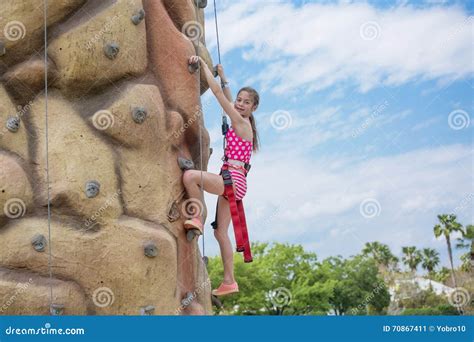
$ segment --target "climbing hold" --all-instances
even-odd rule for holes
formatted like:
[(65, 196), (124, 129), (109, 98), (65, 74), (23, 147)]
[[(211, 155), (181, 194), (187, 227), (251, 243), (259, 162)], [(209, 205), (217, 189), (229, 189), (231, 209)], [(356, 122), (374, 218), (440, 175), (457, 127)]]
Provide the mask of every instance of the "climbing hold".
[(7, 121), (6, 126), (9, 131), (14, 133), (18, 131), (20, 124), (20, 118), (15, 116), (16, 117), (10, 117)]
[(97, 196), (100, 190), (100, 183), (97, 181), (93, 180), (86, 183), (85, 191), (88, 198), (93, 198)]
[(186, 233), (186, 238), (188, 242), (194, 241), (192, 240), (197, 236), (201, 235), (199, 231), (196, 229), (188, 229)]
[(201, 63), (198, 62), (194, 63), (188, 64), (188, 71), (192, 74), (196, 72), (200, 69), (200, 64)]
[(211, 295), (211, 300), (212, 304), (216, 306), (219, 309), (221, 309), (223, 306), (221, 302), (217, 296), (213, 295)]
[(206, 267), (208, 266), (209, 260), (207, 256), (203, 256), (202, 259)]
[(136, 107), (132, 109), (132, 117), (135, 123), (140, 124), (142, 124), (146, 118), (147, 117), (147, 113), (145, 108), (141, 107)]
[(140, 310), (140, 314), (143, 315), (153, 315), (155, 310), (155, 306), (151, 305), (147, 305), (149, 306), (142, 307)]
[(214, 66), (213, 71), (214, 78), (215, 77), (219, 76), (218, 75), (217, 66), (218, 65)]
[(178, 164), (181, 170), (187, 170), (194, 169), (194, 164), (191, 160), (180, 157), (178, 157)]
[(148, 257), (153, 258), (151, 257), (156, 257), (158, 253), (158, 249), (156, 245), (152, 242), (147, 242), (144, 247), (144, 254)]
[(185, 308), (188, 307), (195, 298), (194, 294), (191, 292), (187, 292), (185, 296), (181, 301), (181, 305)]
[(117, 43), (113, 42), (109, 43), (107, 43), (104, 48), (104, 52), (107, 57), (108, 58), (112, 60), (115, 59), (119, 51), (119, 47)]
[(0, 56), (1, 56), (5, 55), (6, 51), (5, 45), (1, 40), (0, 43)]
[(61, 304), (52, 304), (50, 308), (50, 311), (52, 315), (56, 316), (60, 315), (63, 315), (65, 306)]
[(213, 148), (211, 147), (209, 150), (209, 156), (211, 156), (213, 152)]
[(207, 0), (196, 0), (194, 1), (196, 6), (202, 9), (205, 8), (206, 8), (207, 4)]
[(32, 238), (31, 243), (34, 249), (38, 252), (43, 252), (45, 249), (47, 244), (47, 240), (46, 239), (43, 235), (39, 234), (37, 234)]
[(137, 13), (132, 16), (131, 19), (134, 25), (138, 25), (144, 18), (145, 17), (145, 13), (143, 9), (140, 9)]
[(177, 205), (174, 201), (170, 208), (167, 217), (168, 215), (168, 219), (170, 222), (174, 222), (178, 220), (180, 216), (180, 213)]

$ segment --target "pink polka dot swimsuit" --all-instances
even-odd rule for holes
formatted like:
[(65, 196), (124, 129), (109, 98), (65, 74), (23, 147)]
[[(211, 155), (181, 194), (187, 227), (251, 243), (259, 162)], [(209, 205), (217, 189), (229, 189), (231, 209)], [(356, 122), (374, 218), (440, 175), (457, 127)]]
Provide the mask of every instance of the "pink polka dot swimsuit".
[[(240, 161), (244, 163), (250, 163), (251, 153), (252, 155), (253, 145), (252, 141), (245, 140), (236, 134), (232, 127), (230, 127), (225, 136), (226, 141), (225, 156), (229, 159)], [(236, 199), (241, 200), (245, 196), (247, 189), (245, 170), (241, 167), (225, 162), (223, 163), (230, 166), (228, 167), (234, 182)]]

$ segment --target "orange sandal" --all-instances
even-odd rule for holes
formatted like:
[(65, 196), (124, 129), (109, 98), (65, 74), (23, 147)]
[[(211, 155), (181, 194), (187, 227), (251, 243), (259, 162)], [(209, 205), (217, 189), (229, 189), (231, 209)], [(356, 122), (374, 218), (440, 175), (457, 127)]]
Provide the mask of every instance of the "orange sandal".
[(198, 230), (200, 236), (203, 232), (203, 226), (200, 220), (196, 217), (185, 221), (184, 224), (184, 228), (187, 230), (191, 230), (195, 229)]
[(231, 284), (226, 284), (222, 283), (217, 289), (212, 290), (212, 294), (216, 296), (221, 296), (228, 295), (234, 293), (238, 293), (239, 291), (238, 284), (235, 282)]

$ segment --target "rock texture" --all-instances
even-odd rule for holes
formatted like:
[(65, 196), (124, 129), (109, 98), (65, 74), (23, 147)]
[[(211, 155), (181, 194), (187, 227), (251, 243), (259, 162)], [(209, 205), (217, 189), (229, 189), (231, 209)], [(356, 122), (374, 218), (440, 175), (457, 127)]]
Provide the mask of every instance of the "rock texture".
[[(49, 1), (45, 20), (43, 2), (3, 0), (0, 12), (0, 205), (0, 293), (0, 314), (137, 315), (209, 314), (211, 310), (210, 284), (196, 241), (187, 242), (183, 226), (186, 199), (178, 157), (192, 160), (196, 168), (206, 169), (209, 156), (209, 136), (204, 126), (200, 104), (200, 94), (208, 88), (199, 78), (199, 73), (188, 70), (187, 59), (198, 52), (211, 67), (212, 63), (204, 43), (204, 13), (192, 0), (71, 0)], [(43, 40), (47, 25), (47, 43)], [(48, 202), (52, 214), (48, 220)], [(199, 165), (201, 148), (203, 165)]]

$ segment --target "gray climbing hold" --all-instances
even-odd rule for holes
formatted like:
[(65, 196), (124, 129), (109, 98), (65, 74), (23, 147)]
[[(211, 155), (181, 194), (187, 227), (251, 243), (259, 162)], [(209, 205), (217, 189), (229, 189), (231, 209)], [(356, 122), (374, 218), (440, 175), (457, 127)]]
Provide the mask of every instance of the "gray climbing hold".
[(143, 315), (153, 315), (155, 310), (155, 306), (151, 305), (147, 305), (149, 306), (142, 307), (140, 310), (140, 314)]
[(145, 15), (145, 11), (142, 9), (140, 9), (137, 13), (132, 16), (131, 19), (134, 25), (137, 25), (144, 19)]
[(65, 306), (62, 304), (52, 304), (50, 308), (50, 313), (55, 316), (62, 315), (63, 315)]
[(0, 43), (0, 56), (1, 56), (5, 55), (6, 51), (5, 45), (1, 40)]
[(209, 260), (207, 256), (203, 256), (202, 259), (206, 267), (208, 266)]
[(200, 63), (198, 62), (196, 63), (194, 63), (188, 64), (188, 71), (192, 74), (198, 71), (200, 67)]
[(158, 253), (158, 249), (156, 245), (152, 242), (149, 242), (145, 244), (144, 249), (144, 254), (148, 257), (153, 258), (151, 257), (156, 257)]
[(107, 57), (108, 58), (112, 60), (116, 58), (117, 54), (118, 54), (120, 49), (118, 44), (114, 42), (109, 42), (111, 43), (107, 43), (104, 48), (104, 52)]
[(189, 170), (194, 169), (194, 164), (191, 160), (180, 157), (178, 157), (178, 164), (181, 170)]
[(194, 294), (191, 292), (187, 292), (185, 296), (181, 301), (181, 305), (185, 308), (189, 306), (195, 298)]
[(213, 148), (210, 148), (209, 151), (209, 156), (211, 156), (213, 152)]
[(14, 117), (10, 117), (7, 121), (6, 126), (9, 131), (14, 133), (18, 131), (20, 124), (20, 118), (16, 116)]
[(194, 0), (196, 6), (202, 9), (205, 8), (206, 8), (207, 4), (207, 0)]
[(132, 117), (135, 123), (140, 124), (142, 124), (145, 120), (147, 116), (147, 114), (146, 109), (142, 107), (134, 107), (132, 111)]
[(97, 196), (100, 190), (100, 183), (97, 181), (94, 180), (87, 182), (85, 188), (86, 196), (89, 198), (93, 198)]
[(174, 201), (170, 208), (167, 217), (168, 215), (168, 219), (170, 222), (174, 222), (178, 220), (180, 216), (179, 208), (175, 202)]
[(37, 234), (32, 238), (31, 243), (34, 249), (38, 252), (43, 252), (45, 249), (47, 244), (47, 240), (46, 239), (43, 235), (39, 234)]

